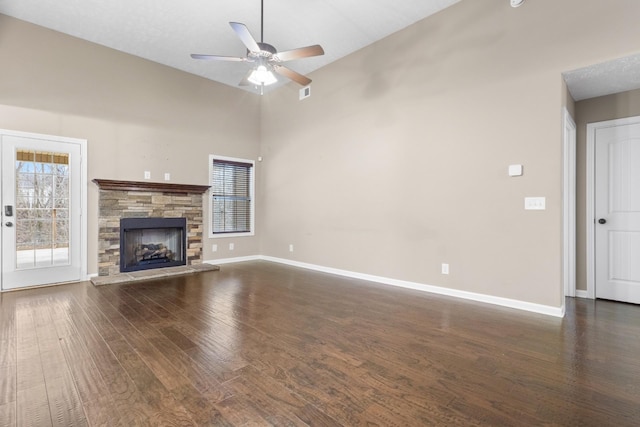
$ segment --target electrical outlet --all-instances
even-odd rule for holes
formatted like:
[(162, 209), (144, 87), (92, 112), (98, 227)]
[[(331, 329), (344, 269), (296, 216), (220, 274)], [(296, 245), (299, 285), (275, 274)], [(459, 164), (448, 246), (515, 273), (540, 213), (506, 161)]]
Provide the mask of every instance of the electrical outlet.
[(151, 172), (149, 171), (144, 171), (144, 179), (151, 179)]
[(164, 180), (166, 181), (170, 181), (170, 173), (166, 172), (164, 174)]
[(294, 250), (293, 244), (290, 244), (289, 247), (289, 252), (293, 252)]
[(444, 275), (448, 275), (449, 273), (449, 264), (443, 263), (441, 265), (441, 273)]
[(213, 252), (217, 252), (218, 248), (218, 245), (217, 244), (213, 244), (212, 246), (212, 250)]
[(234, 250), (234, 243), (229, 243), (229, 250)]

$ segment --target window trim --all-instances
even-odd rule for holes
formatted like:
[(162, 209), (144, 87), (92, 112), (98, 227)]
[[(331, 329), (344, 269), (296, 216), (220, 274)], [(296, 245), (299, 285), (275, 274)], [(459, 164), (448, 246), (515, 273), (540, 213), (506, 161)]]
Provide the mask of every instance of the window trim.
[[(209, 238), (223, 238), (238, 237), (255, 236), (255, 161), (253, 160), (238, 158), (209, 154), (209, 170), (208, 181), (211, 186), (208, 192), (209, 205), (208, 224), (208, 230)], [(213, 166), (214, 160), (243, 163), (252, 165), (250, 179), (250, 197), (251, 201), (250, 206), (250, 231), (246, 232), (216, 233), (213, 232), (213, 203), (212, 188)]]

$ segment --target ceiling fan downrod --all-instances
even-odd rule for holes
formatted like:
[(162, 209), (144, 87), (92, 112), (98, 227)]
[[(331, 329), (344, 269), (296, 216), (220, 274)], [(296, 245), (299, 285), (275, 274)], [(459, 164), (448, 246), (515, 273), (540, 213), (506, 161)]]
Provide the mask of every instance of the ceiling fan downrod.
[(261, 37), (260, 42), (263, 43), (264, 43), (263, 33), (264, 27), (264, 0), (261, 0)]

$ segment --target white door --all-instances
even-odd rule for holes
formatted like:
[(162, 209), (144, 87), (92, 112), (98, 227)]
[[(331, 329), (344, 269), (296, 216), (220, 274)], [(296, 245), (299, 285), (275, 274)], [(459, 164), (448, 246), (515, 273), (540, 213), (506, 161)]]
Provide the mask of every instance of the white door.
[(2, 228), (2, 238), (1, 253), (2, 263), (1, 286), (2, 290), (81, 280), (83, 270), (82, 265), (84, 257), (81, 253), (82, 225), (82, 182), (81, 161), (82, 143), (68, 139), (0, 131), (2, 176)]
[(595, 142), (595, 297), (640, 304), (640, 123), (627, 124), (596, 129)]

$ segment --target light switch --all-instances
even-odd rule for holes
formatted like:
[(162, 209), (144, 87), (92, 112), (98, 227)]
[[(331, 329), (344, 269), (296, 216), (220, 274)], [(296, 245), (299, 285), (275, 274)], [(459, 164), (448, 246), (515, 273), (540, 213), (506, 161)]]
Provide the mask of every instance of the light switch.
[(545, 210), (546, 208), (546, 198), (544, 197), (525, 197), (525, 210)]

